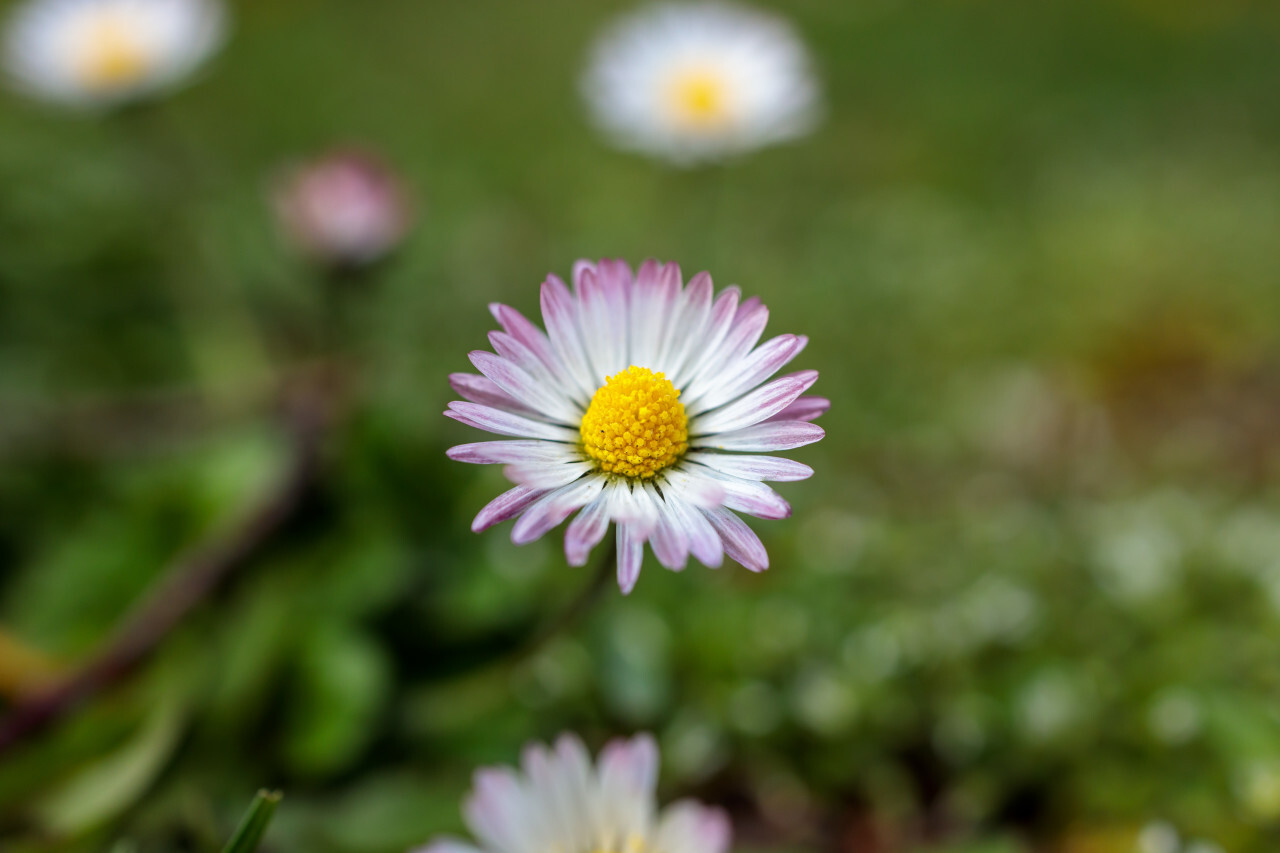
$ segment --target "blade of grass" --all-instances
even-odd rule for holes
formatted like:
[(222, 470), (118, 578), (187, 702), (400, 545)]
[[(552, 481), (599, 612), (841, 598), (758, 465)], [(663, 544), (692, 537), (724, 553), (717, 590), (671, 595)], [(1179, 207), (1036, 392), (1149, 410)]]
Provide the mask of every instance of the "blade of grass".
[(281, 792), (260, 790), (246, 813), (234, 835), (223, 849), (222, 853), (253, 853), (257, 848), (264, 834), (276, 808), (282, 797)]

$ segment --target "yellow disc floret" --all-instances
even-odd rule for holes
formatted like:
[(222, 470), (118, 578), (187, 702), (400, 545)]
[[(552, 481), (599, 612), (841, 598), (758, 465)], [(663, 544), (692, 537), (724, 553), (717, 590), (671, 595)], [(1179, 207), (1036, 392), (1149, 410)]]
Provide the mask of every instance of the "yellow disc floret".
[(729, 115), (729, 101), (726, 83), (722, 76), (710, 70), (694, 67), (674, 74), (668, 85), (669, 108), (672, 115), (679, 123), (688, 127), (703, 129), (723, 124)]
[(580, 431), (584, 449), (604, 471), (633, 478), (648, 479), (675, 463), (688, 448), (688, 421), (683, 405), (678, 399), (680, 393), (662, 373), (655, 374), (645, 367), (632, 366), (610, 378), (596, 392), (581, 425)]

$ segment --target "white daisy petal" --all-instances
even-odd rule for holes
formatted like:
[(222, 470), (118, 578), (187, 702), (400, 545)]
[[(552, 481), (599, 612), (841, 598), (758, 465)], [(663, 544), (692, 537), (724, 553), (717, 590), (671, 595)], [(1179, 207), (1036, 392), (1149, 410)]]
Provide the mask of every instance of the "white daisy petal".
[(449, 382), (455, 391), (469, 401), (519, 414), (536, 416), (535, 411), (520, 403), (500, 388), (493, 381), (482, 375), (462, 373), (449, 374)]
[(489, 432), (506, 435), (531, 438), (538, 438), (562, 442), (574, 442), (579, 438), (575, 431), (559, 426), (536, 420), (488, 406), (466, 402), (452, 402), (444, 415), (460, 422)]
[(758, 537), (738, 516), (722, 508), (702, 510), (708, 520), (721, 536), (726, 554), (749, 571), (760, 572), (766, 570), (769, 566), (768, 554)]
[(708, 320), (706, 330), (701, 340), (689, 341), (691, 351), (688, 357), (680, 367), (673, 371), (672, 380), (678, 387), (686, 387), (689, 377), (695, 376), (703, 366), (708, 354), (719, 352), (722, 342), (731, 329), (737, 310), (740, 292), (736, 286), (731, 286), (721, 293), (712, 306)]
[(689, 461), (704, 465), (718, 471), (748, 480), (793, 481), (808, 479), (814, 472), (810, 466), (786, 458), (766, 456), (691, 452), (686, 457)]
[(770, 487), (757, 480), (747, 480), (712, 469), (695, 465), (687, 472), (693, 477), (705, 477), (716, 481), (724, 490), (723, 507), (758, 517), (775, 520), (789, 517), (792, 511), (788, 503)]
[(705, 386), (703, 397), (684, 401), (690, 416), (713, 409), (731, 401), (754, 388), (774, 374), (798, 355), (808, 342), (806, 336), (782, 335), (761, 345), (736, 364), (732, 372), (723, 376), (717, 384)]
[(817, 371), (802, 371), (775, 380), (729, 404), (695, 418), (690, 425), (690, 434), (701, 436), (713, 433), (742, 429), (760, 422), (782, 410), (816, 382), (818, 375)]
[(578, 304), (564, 283), (555, 276), (548, 276), (541, 289), (541, 309), (553, 350), (563, 366), (567, 376), (589, 400), (597, 381), (604, 377), (597, 377), (593, 374), (583, 344), (579, 327)]
[(721, 484), (710, 478), (701, 475), (696, 467), (683, 466), (666, 472), (665, 480), (677, 489), (682, 499), (693, 506), (702, 508), (718, 506), (723, 503), (725, 493)]
[(519, 464), (581, 461), (581, 456), (575, 449), (562, 443), (537, 440), (512, 440), (471, 443), (452, 447), (446, 452), (450, 459), (473, 464)]
[(697, 507), (687, 502), (678, 494), (666, 495), (666, 503), (669, 509), (677, 518), (687, 538), (690, 552), (704, 565), (710, 568), (718, 568), (723, 562), (723, 545), (718, 534)]
[[(661, 264), (653, 260), (648, 260), (638, 269), (632, 289), (632, 302), (630, 330), (630, 360), (634, 364), (655, 366), (666, 336), (666, 324), (672, 316), (672, 311), (682, 286), (681, 271), (677, 264)], [(661, 371), (661, 367), (654, 366), (652, 370)]]
[(621, 840), (645, 835), (650, 829), (658, 771), (658, 754), (656, 744), (650, 735), (641, 735), (629, 740), (615, 740), (606, 745), (600, 756), (598, 771), (602, 798), (607, 805), (606, 822), (611, 834)]
[(663, 346), (663, 351), (655, 360), (662, 371), (670, 377), (676, 377), (691, 358), (695, 350), (706, 343), (704, 333), (711, 316), (713, 286), (709, 275), (703, 271), (690, 279), (680, 296), (678, 308), (671, 324), (671, 332)]
[(488, 768), (476, 771), (472, 795), (464, 802), (463, 813), (469, 829), (490, 850), (500, 853), (527, 853), (528, 823), (524, 806), (525, 795), (520, 780), (513, 771), (503, 768)]
[(572, 566), (581, 566), (586, 564), (591, 550), (604, 538), (610, 519), (608, 511), (609, 500), (607, 495), (602, 494), (583, 508), (568, 526), (564, 543), (567, 562)]
[(748, 353), (760, 338), (767, 324), (769, 313), (765, 306), (748, 300), (739, 307), (722, 344), (714, 351), (708, 351), (686, 385), (686, 391), (693, 400), (705, 394), (708, 385), (713, 386), (719, 381), (719, 377)]
[(571, 514), (594, 499), (606, 483), (603, 477), (587, 477), (570, 483), (546, 494), (530, 505), (518, 519), (512, 530), (512, 541), (516, 544), (526, 544), (535, 540), (562, 522)]
[(504, 493), (485, 506), (475, 518), (471, 530), (478, 533), (496, 524), (517, 516), (526, 508), (545, 493), (545, 490), (529, 486), (520, 485)]
[(603, 293), (608, 319), (607, 336), (611, 346), (605, 368), (606, 374), (611, 375), (629, 366), (628, 354), (630, 350), (629, 331), (629, 297), (633, 276), (630, 266), (622, 261), (602, 260), (598, 269), (598, 280)]
[(580, 417), (580, 413), (570, 400), (556, 394), (553, 387), (543, 384), (517, 365), (497, 355), (484, 351), (473, 351), (469, 356), (475, 367), (521, 404), (536, 411), (542, 412), (560, 422), (569, 423)]
[(643, 547), (647, 534), (639, 523), (621, 521), (618, 525), (617, 544), (617, 573), (619, 585), (624, 595), (632, 591), (638, 579), (643, 558)]
[(506, 332), (534, 353), (539, 360), (549, 368), (557, 367), (558, 363), (547, 336), (522, 314), (514, 309), (499, 303), (493, 303), (489, 306), (492, 314)]
[(773, 421), (759, 424), (739, 430), (702, 437), (690, 444), (694, 447), (746, 452), (768, 452), (792, 449), (819, 441), (826, 435), (823, 428), (815, 424), (798, 421)]
[(663, 566), (674, 571), (681, 571), (686, 567), (689, 551), (688, 536), (678, 517), (667, 509), (664, 501), (656, 493), (651, 485), (646, 485), (644, 490), (647, 498), (655, 505), (655, 525), (649, 540), (655, 555)]
[[(453, 374), (450, 382), (469, 401), (450, 403), (448, 416), (485, 430), (513, 436), (514, 440), (471, 443), (450, 448), (447, 455), (462, 462), (504, 464), (504, 475), (517, 486), (483, 508), (473, 525), (476, 530), (513, 518), (512, 539), (520, 545), (540, 537), (576, 513), (565, 529), (564, 550), (568, 563), (580, 566), (615, 524), (618, 583), (625, 594), (636, 585), (647, 541), (662, 566), (682, 570), (691, 555), (705, 566), (718, 567), (726, 555), (754, 571), (766, 569), (769, 560), (758, 538), (733, 512), (773, 519), (789, 517), (790, 505), (763, 481), (803, 480), (814, 473), (808, 466), (775, 456), (755, 455), (801, 446), (823, 437), (822, 429), (808, 422), (829, 408), (827, 399), (801, 396), (818, 377), (809, 370), (765, 381), (803, 349), (805, 337), (785, 334), (758, 346), (769, 310), (755, 297), (743, 300), (735, 287), (716, 295), (709, 274), (699, 273), (684, 287), (679, 266), (646, 260), (635, 272), (621, 260), (575, 263), (572, 290), (552, 274), (540, 290), (546, 333), (517, 312), (499, 304), (490, 307), (504, 330), (490, 335), (495, 352), (474, 351), (470, 358), (483, 375)], [(591, 848), (612, 849), (625, 842), (612, 833), (632, 819), (606, 809), (591, 818), (597, 823), (575, 829)], [(521, 844), (543, 850), (565, 819), (524, 820)], [(537, 814), (555, 812), (558, 801), (541, 786), (522, 801)], [(529, 775), (551, 773), (552, 757), (535, 752), (529, 755)], [(505, 818), (508, 813), (493, 806), (481, 812)]]
[(656, 848), (664, 853), (726, 853), (731, 839), (731, 829), (727, 815), (720, 809), (708, 808), (694, 801), (678, 801), (667, 808), (656, 831)]
[(795, 401), (782, 411), (768, 419), (767, 422), (788, 421), (813, 421), (830, 409), (830, 399), (814, 396), (802, 396)]
[(595, 467), (586, 462), (577, 462), (539, 463), (504, 466), (503, 473), (511, 482), (546, 489), (557, 488), (572, 482), (593, 471)]
[[(508, 333), (495, 331), (489, 334), (490, 343), (494, 350), (500, 357), (524, 370), (538, 383), (554, 391), (557, 396), (573, 399), (573, 390), (565, 385), (559, 371), (548, 366), (537, 354), (518, 339)], [(573, 406), (576, 411), (579, 406)]]

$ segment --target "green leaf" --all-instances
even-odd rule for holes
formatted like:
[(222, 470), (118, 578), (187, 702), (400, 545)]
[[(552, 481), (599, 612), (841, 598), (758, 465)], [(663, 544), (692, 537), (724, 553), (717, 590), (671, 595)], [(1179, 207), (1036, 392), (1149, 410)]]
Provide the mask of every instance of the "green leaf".
[(136, 802), (152, 784), (175, 749), (183, 730), (185, 711), (177, 696), (169, 695), (160, 698), (135, 737), (118, 750), (83, 769), (37, 803), (34, 809), (40, 824), (59, 836), (71, 836), (104, 823)]
[(282, 792), (259, 790), (254, 800), (234, 835), (223, 849), (222, 853), (253, 853), (259, 845), (277, 806), (282, 798)]

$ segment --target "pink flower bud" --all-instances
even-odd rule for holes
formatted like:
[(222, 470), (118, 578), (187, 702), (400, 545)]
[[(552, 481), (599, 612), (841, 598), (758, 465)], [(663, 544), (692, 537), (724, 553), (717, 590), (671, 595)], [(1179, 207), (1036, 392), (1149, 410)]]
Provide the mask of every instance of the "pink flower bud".
[(285, 236), (300, 252), (323, 264), (338, 267), (357, 267), (370, 264), (382, 258), (399, 244), (411, 224), (412, 212), (403, 186), (398, 177), (376, 157), (358, 150), (339, 150), (293, 168), (274, 189), (273, 198), (276, 215)]

